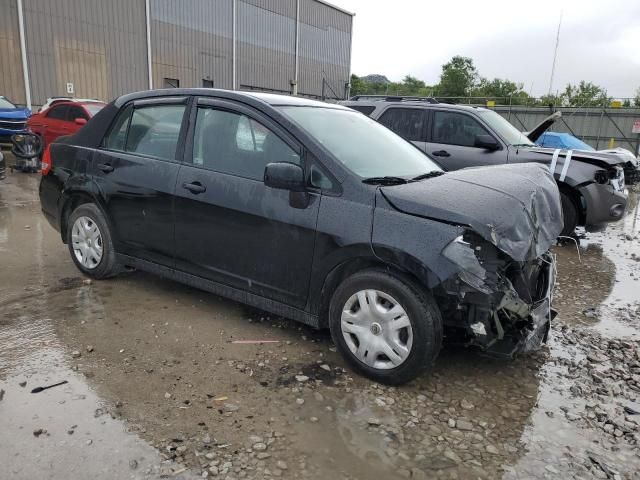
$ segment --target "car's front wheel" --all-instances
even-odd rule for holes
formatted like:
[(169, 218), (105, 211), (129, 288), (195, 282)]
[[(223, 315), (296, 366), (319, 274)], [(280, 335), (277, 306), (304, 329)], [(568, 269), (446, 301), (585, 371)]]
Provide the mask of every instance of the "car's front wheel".
[(111, 234), (106, 220), (101, 210), (94, 203), (87, 203), (79, 206), (71, 213), (67, 223), (67, 242), (71, 256), (78, 269), (88, 276), (99, 279), (114, 276), (117, 272), (116, 259)]
[(347, 278), (335, 291), (330, 304), (329, 319), (332, 336), (339, 350), (353, 368), (364, 375), (381, 383), (396, 385), (411, 381), (432, 364), (439, 352), (442, 341), (442, 320), (438, 309), (430, 294), (420, 290), (406, 277), (380, 270), (367, 270)]

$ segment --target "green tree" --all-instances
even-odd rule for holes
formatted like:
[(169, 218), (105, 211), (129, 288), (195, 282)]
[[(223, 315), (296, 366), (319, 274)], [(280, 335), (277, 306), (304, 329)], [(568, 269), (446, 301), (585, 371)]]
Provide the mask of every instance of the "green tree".
[(640, 107), (640, 87), (638, 87), (636, 91), (636, 94), (634, 100), (634, 104), (636, 107)]
[(478, 74), (471, 58), (459, 56), (454, 56), (450, 61), (442, 66), (442, 72), (440, 78), (440, 82), (436, 89), (437, 96), (445, 97), (460, 97), (469, 96), (477, 82)]
[(578, 85), (574, 85), (568, 84), (563, 92), (560, 96), (563, 105), (568, 106), (584, 107), (585, 106), (602, 106), (607, 105), (611, 102), (611, 97), (608, 97), (606, 89), (587, 81), (580, 81)]
[(364, 82), (357, 75), (353, 74), (351, 76), (351, 84), (350, 95), (354, 96), (355, 95), (363, 94), (364, 91), (366, 86)]
[(523, 90), (523, 84), (513, 82), (509, 80), (496, 78), (492, 80), (484, 78), (480, 78), (478, 84), (472, 91), (470, 96), (477, 97), (483, 97), (487, 100), (495, 100), (497, 104), (503, 104), (522, 105), (527, 103), (529, 99), (529, 95)]

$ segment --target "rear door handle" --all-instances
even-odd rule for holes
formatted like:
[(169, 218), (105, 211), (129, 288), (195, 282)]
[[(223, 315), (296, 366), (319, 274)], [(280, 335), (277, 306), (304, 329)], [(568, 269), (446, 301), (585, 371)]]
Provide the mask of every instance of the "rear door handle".
[(445, 150), (442, 150), (438, 151), (432, 152), (433, 155), (439, 157), (447, 157), (452, 156)]
[(199, 182), (195, 182), (191, 183), (183, 183), (182, 187), (185, 189), (189, 190), (190, 192), (194, 194), (198, 194), (202, 193), (206, 191), (206, 187)]
[(97, 168), (103, 172), (105, 173), (109, 173), (114, 171), (114, 167), (107, 163), (103, 164), (97, 164)]

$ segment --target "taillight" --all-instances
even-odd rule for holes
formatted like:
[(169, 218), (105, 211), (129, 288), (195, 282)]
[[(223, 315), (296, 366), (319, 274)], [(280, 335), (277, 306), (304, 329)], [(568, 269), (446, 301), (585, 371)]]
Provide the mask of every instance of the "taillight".
[(49, 173), (52, 167), (52, 164), (50, 152), (50, 146), (51, 145), (47, 146), (42, 157), (41, 164), (41, 173), (44, 177), (45, 176)]

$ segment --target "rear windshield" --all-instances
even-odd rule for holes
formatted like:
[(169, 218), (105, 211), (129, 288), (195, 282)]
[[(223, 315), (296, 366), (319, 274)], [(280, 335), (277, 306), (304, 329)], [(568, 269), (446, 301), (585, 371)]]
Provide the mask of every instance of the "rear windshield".
[(84, 106), (85, 108), (89, 113), (91, 117), (95, 116), (100, 110), (104, 108), (105, 104), (99, 104), (95, 103), (97, 104), (85, 104)]

